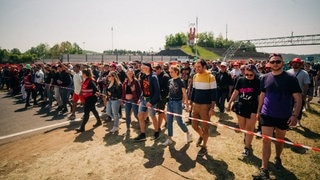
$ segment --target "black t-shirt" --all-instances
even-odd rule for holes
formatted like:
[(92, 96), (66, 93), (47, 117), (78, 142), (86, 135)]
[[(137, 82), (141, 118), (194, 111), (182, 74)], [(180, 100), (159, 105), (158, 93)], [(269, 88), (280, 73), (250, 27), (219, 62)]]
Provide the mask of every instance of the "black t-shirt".
[(178, 100), (182, 100), (182, 88), (184, 88), (184, 84), (182, 79), (180, 78), (176, 78), (178, 79), (170, 79), (169, 82), (169, 100), (172, 99)]
[(257, 104), (258, 102), (258, 97), (260, 93), (260, 80), (257, 78), (252, 79), (254, 80), (249, 80), (244, 77), (240, 77), (242, 78), (239, 78), (235, 86), (235, 89), (239, 91), (239, 102), (241, 102), (247, 104)]
[(308, 71), (307, 71), (309, 76), (310, 82), (309, 87), (314, 87), (314, 77), (317, 76), (317, 72), (315, 70), (311, 69)]
[(45, 78), (45, 84), (50, 84), (51, 83), (51, 79), (54, 78), (54, 72), (50, 71), (51, 72), (46, 73)]

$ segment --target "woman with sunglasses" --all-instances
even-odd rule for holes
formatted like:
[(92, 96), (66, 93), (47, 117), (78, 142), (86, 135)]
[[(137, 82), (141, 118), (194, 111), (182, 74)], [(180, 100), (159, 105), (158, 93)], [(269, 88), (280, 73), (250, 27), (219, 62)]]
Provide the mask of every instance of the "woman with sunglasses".
[[(189, 132), (187, 127), (183, 121), (181, 116), (183, 108), (182, 109), (182, 104), (184, 101), (187, 108), (187, 111), (189, 111), (188, 98), (187, 99), (186, 89), (182, 79), (180, 78), (179, 73), (179, 67), (175, 65), (172, 66), (170, 66), (170, 70), (169, 72), (171, 77), (172, 77), (169, 81), (169, 100), (167, 106), (167, 119), (168, 139), (161, 145), (167, 146), (173, 143), (172, 137), (173, 135), (173, 118), (175, 117), (179, 126), (186, 134), (187, 139), (187, 143), (193, 142), (192, 141), (192, 134)], [(170, 113), (180, 114), (178, 115), (168, 114)]]
[[(244, 77), (239, 78), (235, 85), (235, 88), (227, 107), (227, 111), (230, 111), (232, 103), (234, 104), (232, 109), (236, 113), (240, 129), (241, 129), (253, 132), (255, 127), (256, 121), (256, 115), (258, 104), (258, 97), (260, 93), (260, 83), (255, 66), (250, 64), (245, 67), (245, 73)], [(245, 146), (241, 156), (246, 157), (252, 152), (251, 143), (254, 135), (245, 134), (244, 142)], [(238, 96), (238, 101), (234, 102), (237, 98)]]
[(131, 117), (131, 109), (133, 112), (134, 116), (138, 121), (138, 105), (137, 105), (139, 98), (141, 94), (141, 88), (139, 82), (135, 77), (134, 71), (132, 68), (128, 68), (130, 69), (127, 69), (126, 74), (127, 77), (124, 82), (122, 86), (122, 99), (125, 103), (125, 109), (126, 121), (127, 133), (131, 132), (130, 131)]
[(121, 103), (122, 91), (122, 85), (120, 80), (116, 72), (114, 71), (110, 71), (107, 77), (108, 79), (108, 84), (106, 90), (107, 98), (107, 102), (108, 100), (106, 111), (107, 115), (114, 119), (114, 123), (113, 128), (109, 131), (112, 133), (114, 133), (118, 131), (119, 129), (119, 120), (120, 116), (119, 115), (119, 111)]

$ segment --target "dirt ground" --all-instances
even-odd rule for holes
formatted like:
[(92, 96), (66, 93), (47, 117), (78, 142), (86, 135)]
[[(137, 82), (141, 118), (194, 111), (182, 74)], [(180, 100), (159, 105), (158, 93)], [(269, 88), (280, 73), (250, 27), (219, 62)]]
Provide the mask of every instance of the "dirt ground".
[[(203, 157), (197, 157), (197, 153), (199, 149), (195, 144), (198, 137), (190, 125), (188, 127), (193, 136), (194, 141), (190, 144), (186, 144), (186, 136), (179, 128), (175, 121), (174, 126), (174, 134), (173, 138), (175, 143), (169, 147), (165, 147), (160, 144), (166, 140), (166, 131), (163, 130), (160, 138), (155, 141), (149, 139), (153, 133), (153, 125), (149, 124), (147, 131), (148, 140), (144, 142), (137, 143), (132, 140), (137, 134), (138, 124), (136, 120), (133, 121), (130, 134), (125, 134), (126, 129), (124, 120), (121, 120), (119, 133), (115, 134), (110, 134), (106, 130), (111, 129), (113, 122), (109, 122), (103, 126), (92, 128), (96, 120), (91, 117), (86, 127), (87, 132), (76, 134), (74, 130), (80, 122), (73, 122), (68, 125), (49, 130), (45, 132), (41, 132), (31, 136), (18, 139), (0, 146), (0, 179), (120, 179), (252, 179), (251, 174), (255, 172), (261, 163), (261, 141), (255, 138), (253, 142), (254, 153), (253, 160), (249, 162), (243, 162), (238, 159), (243, 147), (243, 134), (226, 128), (211, 126), (208, 150), (208, 155)], [(233, 113), (225, 114), (224, 120), (220, 123), (232, 126), (236, 126), (236, 121)], [(278, 172), (278, 174), (284, 174), (291, 179), (301, 179), (293, 174), (295, 165), (286, 167), (285, 172)], [(282, 159), (284, 163), (288, 162), (293, 153), (288, 146), (284, 151), (290, 153)], [(217, 122), (217, 112), (216, 116), (212, 117), (212, 122)]]

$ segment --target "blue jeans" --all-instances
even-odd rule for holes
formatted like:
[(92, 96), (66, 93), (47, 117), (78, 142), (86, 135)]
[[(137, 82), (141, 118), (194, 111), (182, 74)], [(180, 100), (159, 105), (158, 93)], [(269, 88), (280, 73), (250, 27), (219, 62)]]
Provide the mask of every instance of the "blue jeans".
[(126, 126), (128, 130), (130, 128), (131, 120), (131, 114), (130, 116), (131, 109), (133, 111), (134, 115), (136, 118), (137, 120), (138, 118), (138, 106), (135, 102), (127, 100), (126, 100), (125, 104), (125, 108), (126, 122)]
[(152, 108), (157, 108), (157, 105), (152, 105), (152, 106), (151, 108), (147, 108), (146, 105), (146, 104), (149, 102), (143, 99), (145, 98), (140, 98), (140, 101), (139, 108), (138, 112), (146, 112), (148, 111), (149, 116), (155, 116), (156, 114), (156, 110)]
[(107, 106), (106, 111), (107, 115), (114, 119), (114, 127), (119, 127), (119, 110), (121, 103), (121, 101), (119, 100), (110, 100), (107, 102)]
[(220, 112), (223, 113), (224, 113), (225, 107), (225, 101), (228, 95), (228, 92), (226, 91), (217, 90), (217, 101), (216, 103), (218, 107)]
[[(167, 105), (167, 111), (170, 112), (182, 115), (182, 101), (180, 100), (176, 101), (172, 101), (170, 99)], [(173, 119), (174, 115), (170, 114), (167, 113), (167, 122), (168, 136), (173, 136)], [(183, 121), (181, 116), (175, 116), (178, 124), (180, 128), (181, 128), (183, 132), (188, 132), (188, 130), (186, 126)]]

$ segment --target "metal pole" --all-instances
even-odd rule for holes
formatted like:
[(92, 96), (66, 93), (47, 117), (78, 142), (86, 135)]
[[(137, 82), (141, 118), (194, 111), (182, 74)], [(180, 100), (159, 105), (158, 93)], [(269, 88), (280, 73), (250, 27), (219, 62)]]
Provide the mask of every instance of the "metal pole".
[(111, 27), (112, 39), (112, 54), (113, 52), (113, 27)]
[(197, 58), (198, 57), (197, 48), (197, 42), (198, 28), (198, 17), (196, 17), (196, 31), (195, 35), (196, 33), (195, 42), (195, 50), (196, 52), (195, 51), (196, 57)]

